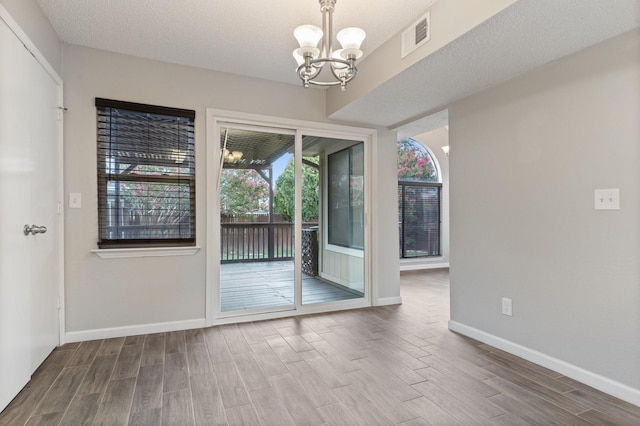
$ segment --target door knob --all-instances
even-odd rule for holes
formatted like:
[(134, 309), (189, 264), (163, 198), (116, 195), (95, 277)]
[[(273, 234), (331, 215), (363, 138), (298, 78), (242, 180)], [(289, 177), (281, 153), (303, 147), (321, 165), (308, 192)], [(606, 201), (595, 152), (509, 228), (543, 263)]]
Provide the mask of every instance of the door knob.
[(23, 229), (24, 234), (28, 236), (30, 232), (33, 235), (41, 233), (45, 233), (47, 232), (47, 228), (45, 226), (41, 226), (33, 225), (30, 227), (29, 225), (25, 225)]

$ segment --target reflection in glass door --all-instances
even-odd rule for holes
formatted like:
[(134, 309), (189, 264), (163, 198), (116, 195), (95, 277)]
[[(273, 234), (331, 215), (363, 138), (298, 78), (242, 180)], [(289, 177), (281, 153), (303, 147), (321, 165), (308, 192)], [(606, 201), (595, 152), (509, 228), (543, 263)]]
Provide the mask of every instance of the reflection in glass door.
[(363, 298), (365, 290), (365, 246), (364, 241), (365, 229), (364, 146), (362, 142), (304, 135), (302, 139), (302, 204), (303, 220), (301, 260), (302, 264), (302, 301), (303, 305)]
[(229, 125), (221, 127), (220, 138), (221, 160), (220, 189), (220, 242), (221, 246), (220, 269), (220, 309), (221, 313), (238, 312), (265, 312), (295, 308), (294, 249), (295, 190), (294, 159), (295, 132)]

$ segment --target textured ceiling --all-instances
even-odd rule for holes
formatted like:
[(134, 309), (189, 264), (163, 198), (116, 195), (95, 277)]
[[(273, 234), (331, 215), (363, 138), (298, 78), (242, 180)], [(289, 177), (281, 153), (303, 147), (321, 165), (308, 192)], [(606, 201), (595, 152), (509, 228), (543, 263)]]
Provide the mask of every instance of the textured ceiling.
[[(425, 130), (439, 120), (419, 120), (435, 112), (441, 110), (454, 101), (522, 74), (537, 67), (640, 26), (640, 0), (520, 0), (469, 32), (330, 116), (334, 119), (367, 123), (375, 123), (397, 129), (402, 134), (418, 131), (420, 122), (426, 126), (421, 129)], [(361, 68), (361, 73), (366, 73), (366, 62)]]
[[(330, 118), (357, 123), (381, 125), (396, 129), (404, 136), (416, 135), (447, 123), (446, 111), (429, 118), (432, 113), (444, 110), (451, 102), (505, 81), (551, 61), (640, 26), (640, 0), (520, 0), (489, 20), (333, 114)], [(136, 56), (299, 85), (291, 52), (297, 45), (292, 35), (293, 28), (303, 23), (322, 24), (317, 0), (131, 0), (37, 0), (63, 42)], [(337, 0), (334, 18), (334, 31), (347, 26), (360, 26), (368, 33), (362, 48), (366, 55), (409, 25), (433, 4), (436, 0), (397, 0), (391, 1)], [(359, 78), (366, 78), (366, 59), (360, 68)]]
[[(322, 17), (318, 0), (103, 0), (38, 0), (39, 4), (63, 42), (141, 57), (294, 84), (301, 84), (295, 73), (296, 65), (291, 52), (298, 46), (292, 31), (300, 24), (322, 25)], [(374, 8), (370, 0), (337, 0), (334, 15), (334, 33), (343, 27), (355, 26), (363, 28), (368, 34), (363, 46), (365, 55), (408, 26), (436, 0), (407, 0), (377, 1)]]

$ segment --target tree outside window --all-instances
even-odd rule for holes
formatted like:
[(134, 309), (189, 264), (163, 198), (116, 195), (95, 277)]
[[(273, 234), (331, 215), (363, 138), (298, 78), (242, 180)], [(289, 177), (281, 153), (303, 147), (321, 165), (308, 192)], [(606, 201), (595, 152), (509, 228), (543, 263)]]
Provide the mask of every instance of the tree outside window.
[(436, 182), (438, 182), (438, 173), (432, 158), (425, 148), (415, 141), (411, 139), (403, 139), (397, 143), (397, 173), (399, 181)]

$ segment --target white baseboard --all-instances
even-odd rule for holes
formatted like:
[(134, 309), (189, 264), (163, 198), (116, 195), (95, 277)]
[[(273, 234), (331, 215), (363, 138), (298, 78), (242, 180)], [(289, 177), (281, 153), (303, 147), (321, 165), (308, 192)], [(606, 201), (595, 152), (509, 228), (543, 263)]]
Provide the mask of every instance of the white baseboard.
[(373, 302), (373, 306), (382, 306), (391, 305), (402, 304), (402, 300), (401, 296), (396, 296), (398, 297), (379, 298)]
[(65, 342), (69, 343), (101, 339), (139, 335), (192, 329), (205, 327), (205, 319), (200, 319), (179, 321), (118, 327), (69, 332), (65, 333)]
[(573, 379), (632, 404), (640, 406), (640, 389), (637, 389), (566, 362), (518, 344), (455, 321), (449, 321), (448, 328), (453, 331), (495, 347), (549, 369), (553, 370)]
[(449, 262), (442, 256), (435, 256), (437, 257), (419, 258), (410, 258), (400, 259), (400, 271), (407, 271), (424, 270), (445, 268), (449, 268)]
[(431, 263), (404, 263), (400, 262), (400, 271), (428, 270), (431, 269), (449, 268), (449, 262)]

